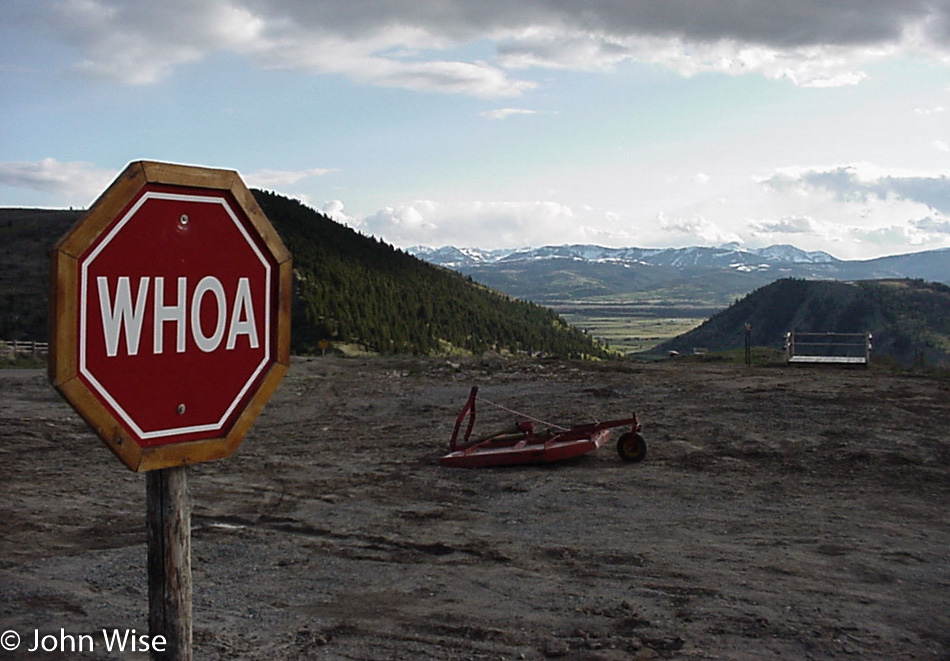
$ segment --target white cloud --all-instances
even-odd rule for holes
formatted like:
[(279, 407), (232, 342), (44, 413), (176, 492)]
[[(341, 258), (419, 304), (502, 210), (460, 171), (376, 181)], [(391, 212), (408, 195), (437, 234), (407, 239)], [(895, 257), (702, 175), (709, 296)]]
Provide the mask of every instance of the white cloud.
[[(426, 215), (417, 206), (409, 204), (392, 207), (386, 207), (376, 212), (373, 216), (363, 219), (361, 225), (365, 227), (374, 235), (391, 236), (411, 236), (431, 233), (438, 230), (438, 225), (426, 219)], [(377, 233), (376, 229), (383, 229), (386, 231)]]
[(889, 226), (870, 228), (848, 228), (849, 235), (857, 241), (877, 246), (891, 246), (895, 245), (920, 247), (926, 243), (926, 237), (922, 234), (913, 232), (910, 227), (899, 225), (889, 225)]
[(657, 218), (661, 230), (675, 237), (675, 241), (681, 244), (700, 245), (716, 245), (735, 242), (744, 243), (743, 238), (737, 233), (723, 227), (703, 216), (696, 216), (671, 219), (664, 213), (660, 213)]
[(915, 228), (924, 232), (936, 234), (950, 234), (950, 217), (936, 217), (928, 216), (923, 218), (911, 221), (911, 225)]
[(304, 179), (311, 177), (321, 177), (337, 170), (327, 168), (312, 168), (308, 169), (283, 171), (279, 170), (262, 170), (244, 175), (243, 178), (247, 186), (272, 189), (295, 184)]
[(176, 66), (197, 60), (212, 52), (245, 48), (253, 44), (259, 29), (241, 29), (240, 23), (254, 23), (256, 19), (244, 10), (226, 0), (211, 0), (207, 2), (191, 2), (187, 0), (171, 0), (161, 3), (138, 2), (122, 3), (109, 0), (64, 0), (43, 11), (68, 40), (80, 50), (86, 58), (76, 63), (78, 69), (93, 76), (114, 79), (131, 84), (150, 84), (168, 75)]
[(817, 233), (819, 229), (818, 225), (814, 219), (806, 216), (788, 216), (775, 220), (768, 220), (749, 223), (754, 234), (761, 235), (786, 234), (810, 234)]
[[(72, 162), (61, 162), (50, 157), (36, 162), (0, 162), (0, 186), (30, 189), (52, 194), (60, 198), (64, 206), (87, 206), (112, 183), (118, 174), (117, 170), (99, 168), (90, 163), (78, 161)], [(312, 168), (292, 171), (263, 170), (241, 176), (248, 186), (275, 189), (295, 184), (309, 177), (323, 176), (336, 171), (328, 168)], [(298, 198), (307, 201), (306, 195)]]
[(259, 3), (236, 0), (170, 0), (163, 2), (104, 0), (64, 0), (53, 7), (49, 20), (85, 57), (76, 66), (86, 73), (130, 84), (151, 84), (169, 75), (177, 66), (221, 52), (239, 54), (267, 68), (289, 69), (314, 73), (341, 73), (367, 84), (427, 91), (432, 90), (491, 98), (516, 96), (535, 85), (529, 81), (511, 80), (502, 69), (485, 62), (441, 59), (437, 52), (465, 43), (443, 35), (439, 27), (394, 20), (385, 12), (365, 11), (366, 28), (353, 34), (344, 15), (351, 9), (343, 3), (299, 3), (292, 1)]
[(502, 108), (500, 109), (482, 112), (481, 115), (490, 119), (499, 120), (504, 120), (511, 116), (528, 115), (532, 115), (537, 114), (537, 111), (528, 109), (510, 108)]
[(84, 207), (89, 205), (104, 191), (117, 175), (117, 171), (98, 168), (87, 162), (60, 162), (50, 157), (37, 162), (0, 162), (0, 185), (18, 188), (25, 188), (52, 194), (58, 197), (63, 205)]
[[(474, 4), (466, 0), (448, 0), (440, 3), (385, 0), (368, 4), (351, 0), (171, 0), (61, 0), (53, 4), (21, 5), (68, 39), (82, 54), (77, 66), (88, 73), (134, 84), (150, 84), (168, 75), (175, 67), (221, 52), (244, 56), (262, 66), (322, 73), (340, 73), (367, 84), (497, 98), (519, 96), (537, 83), (511, 77), (509, 72), (538, 68), (607, 70), (629, 60), (664, 65), (686, 76), (706, 71), (737, 74), (753, 72), (807, 86), (851, 85), (866, 78), (865, 65), (893, 55), (910, 54), (950, 62), (947, 40), (950, 10), (946, 2), (870, 0), (861, 3), (808, 0), (780, 3), (773, 0), (727, 0), (715, 3), (659, 2), (648, 0), (566, 2), (554, 0), (525, 3), (495, 0)], [(465, 46), (486, 41), (496, 48), (489, 61), (460, 55)]]
[(748, 225), (756, 239), (766, 241), (780, 239), (782, 234), (794, 234), (791, 241), (806, 249), (828, 249), (828, 244), (834, 244), (837, 249), (828, 251), (845, 258), (865, 258), (905, 252), (911, 247), (916, 249), (950, 247), (950, 177), (940, 172), (922, 172), (882, 168), (866, 162), (844, 165), (787, 168), (759, 181), (773, 208), (783, 208), (791, 213), (778, 219), (760, 219)]
[(509, 35), (499, 43), (499, 59), (503, 66), (509, 69), (550, 68), (594, 71), (605, 70), (633, 57), (632, 44), (626, 39), (608, 34), (555, 26), (532, 25)]
[(385, 207), (370, 215), (359, 219), (348, 218), (347, 224), (365, 233), (380, 237), (397, 246), (426, 245), (439, 245), (476, 246), (485, 248), (516, 247), (554, 243), (588, 242), (595, 231), (579, 219), (571, 207), (555, 201), (443, 203), (429, 200), (423, 200), (405, 204)]
[(920, 203), (942, 212), (950, 212), (950, 177), (944, 173), (917, 173), (897, 171), (887, 171), (868, 164), (853, 164), (821, 168), (789, 170), (775, 174), (762, 183), (775, 190), (822, 191), (829, 193), (838, 201), (866, 203), (873, 199), (883, 201), (896, 200)]
[(688, 77), (703, 73), (720, 73), (734, 75), (757, 73), (772, 79), (785, 79), (803, 87), (828, 87), (858, 84), (868, 76), (861, 67), (897, 52), (896, 46), (867, 48), (848, 45), (823, 44), (781, 48), (746, 42), (733, 38), (724, 38), (713, 41), (691, 41), (680, 36), (632, 34), (621, 38), (611, 36), (549, 30), (541, 32), (533, 30), (521, 38), (502, 45), (500, 49), (501, 63), (512, 70), (539, 67), (580, 70), (606, 70), (628, 60), (662, 65)]
[[(737, 244), (756, 247), (788, 242), (807, 250), (825, 250), (842, 258), (854, 259), (906, 252), (908, 247), (933, 248), (950, 246), (950, 215), (918, 199), (926, 198), (936, 205), (940, 196), (916, 180), (939, 184), (940, 178), (925, 173), (901, 172), (857, 163), (852, 174), (841, 166), (787, 169), (741, 187), (728, 189), (728, 200), (718, 184), (727, 177), (715, 171), (703, 186), (704, 178), (684, 173), (677, 178), (676, 196), (645, 197), (626, 209), (612, 209), (590, 204), (571, 205), (557, 199), (498, 202), (445, 202), (426, 200), (389, 206), (362, 218), (343, 213), (342, 202), (325, 208), (332, 216), (361, 231), (402, 247), (419, 244), (469, 246), (488, 248), (579, 243), (648, 247)], [(658, 210), (647, 219), (644, 211), (649, 204)], [(731, 185), (738, 186), (739, 177), (733, 177)]]
[(350, 225), (354, 224), (354, 220), (344, 211), (345, 206), (342, 200), (330, 200), (323, 203), (322, 213), (328, 217), (340, 223)]

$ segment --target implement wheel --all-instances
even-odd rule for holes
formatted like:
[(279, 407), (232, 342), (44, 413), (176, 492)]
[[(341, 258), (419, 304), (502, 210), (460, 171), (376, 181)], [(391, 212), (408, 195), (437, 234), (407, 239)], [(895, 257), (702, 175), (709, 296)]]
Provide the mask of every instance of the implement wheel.
[(647, 443), (640, 433), (626, 432), (619, 437), (617, 444), (617, 452), (622, 459), (627, 462), (640, 462), (646, 457), (647, 451)]

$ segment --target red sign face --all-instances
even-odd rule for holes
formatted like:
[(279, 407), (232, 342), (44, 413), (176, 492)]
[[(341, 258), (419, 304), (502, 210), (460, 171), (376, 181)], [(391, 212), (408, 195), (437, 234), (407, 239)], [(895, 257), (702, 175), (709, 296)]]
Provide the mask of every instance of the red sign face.
[(189, 191), (149, 183), (78, 259), (78, 377), (141, 447), (222, 437), (236, 420), (272, 360), (275, 350), (272, 333), (277, 266), (248, 223), (243, 211), (226, 191)]

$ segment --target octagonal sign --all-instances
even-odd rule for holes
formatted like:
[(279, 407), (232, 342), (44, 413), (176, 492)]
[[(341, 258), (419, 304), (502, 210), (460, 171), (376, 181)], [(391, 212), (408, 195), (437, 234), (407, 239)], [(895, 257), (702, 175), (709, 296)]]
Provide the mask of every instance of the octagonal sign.
[(150, 162), (132, 163), (54, 249), (52, 264), (50, 381), (127, 466), (138, 472), (218, 458), (232, 454), (289, 366), (290, 255), (236, 172)]

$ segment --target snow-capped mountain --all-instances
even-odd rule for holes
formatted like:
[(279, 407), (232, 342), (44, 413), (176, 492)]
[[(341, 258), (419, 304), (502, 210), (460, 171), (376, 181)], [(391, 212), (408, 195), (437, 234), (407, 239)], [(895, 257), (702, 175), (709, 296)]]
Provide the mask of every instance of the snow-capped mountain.
[(576, 244), (507, 250), (487, 250), (446, 246), (437, 249), (421, 246), (409, 247), (408, 252), (423, 260), (449, 268), (470, 267), (504, 262), (508, 263), (543, 260), (566, 260), (595, 263), (630, 264), (681, 267), (730, 267), (742, 270), (753, 268), (764, 268), (776, 264), (828, 264), (840, 261), (822, 251), (807, 252), (790, 245), (775, 245), (759, 249), (747, 249), (732, 245), (718, 247), (652, 248), (610, 248), (594, 245)]
[(405, 251), (410, 254), (427, 262), (449, 268), (457, 268), (461, 266), (482, 263), (492, 263), (511, 253), (511, 250), (487, 250), (475, 248), (459, 248), (452, 246), (445, 246), (438, 248), (434, 248), (426, 246), (412, 246)]
[(777, 261), (789, 263), (826, 263), (840, 261), (823, 251), (812, 251), (808, 252), (787, 244), (779, 244), (751, 251), (763, 257), (771, 258)]

